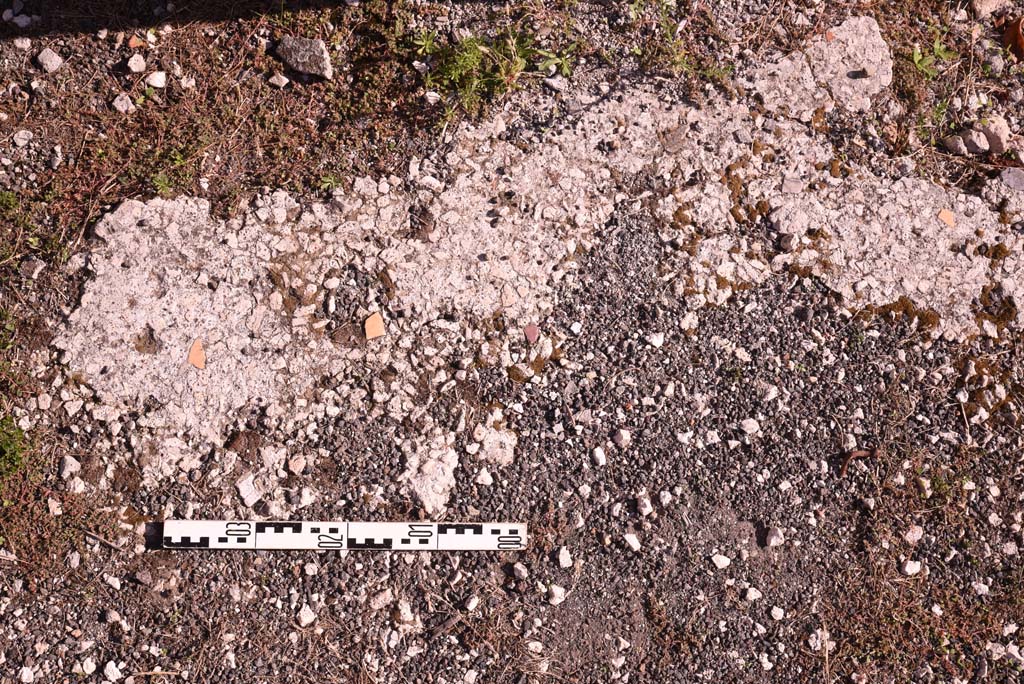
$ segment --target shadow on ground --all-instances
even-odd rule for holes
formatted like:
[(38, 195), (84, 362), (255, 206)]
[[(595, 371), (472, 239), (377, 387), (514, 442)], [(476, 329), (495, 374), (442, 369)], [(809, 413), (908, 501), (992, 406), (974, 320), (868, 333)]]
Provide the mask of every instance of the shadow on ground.
[[(164, 24), (181, 25), (193, 22), (210, 22), (305, 10), (342, 8), (346, 6), (345, 0), (186, 0), (170, 1), (171, 11), (166, 0), (25, 0), (21, 14), (40, 16), (41, 20), (22, 30), (8, 22), (0, 22), (0, 38), (18, 35), (38, 36), (55, 34), (92, 32), (105, 28), (111, 30), (127, 30)], [(5, 10), (11, 7), (13, 0), (4, 0), (0, 8)]]

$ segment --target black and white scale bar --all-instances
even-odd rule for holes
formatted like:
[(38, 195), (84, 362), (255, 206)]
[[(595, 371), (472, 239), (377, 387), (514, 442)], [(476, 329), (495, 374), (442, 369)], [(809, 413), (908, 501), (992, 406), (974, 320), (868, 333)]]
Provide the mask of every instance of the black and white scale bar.
[(162, 522), (161, 549), (176, 549), (320, 550), (462, 551), (521, 550), (526, 547), (527, 529), (526, 524), (510, 523), (440, 523), (263, 521), (222, 521), (171, 520)]

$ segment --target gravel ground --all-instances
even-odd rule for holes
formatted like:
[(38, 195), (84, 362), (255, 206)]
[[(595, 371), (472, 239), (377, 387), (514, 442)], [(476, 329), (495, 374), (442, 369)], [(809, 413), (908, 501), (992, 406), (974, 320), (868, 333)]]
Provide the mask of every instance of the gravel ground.
[[(79, 2), (5, 5), (0, 30), (0, 603), (0, 682), (699, 682), (1014, 682), (1024, 676), (1024, 458), (1020, 293), (1024, 291), (1024, 72), (1012, 33), (1020, 2), (922, 3), (524, 3), (308, 3), (299, 8)], [(147, 524), (173, 518), (220, 519), (515, 521), (530, 525), (525, 552), (171, 552), (145, 547)]]

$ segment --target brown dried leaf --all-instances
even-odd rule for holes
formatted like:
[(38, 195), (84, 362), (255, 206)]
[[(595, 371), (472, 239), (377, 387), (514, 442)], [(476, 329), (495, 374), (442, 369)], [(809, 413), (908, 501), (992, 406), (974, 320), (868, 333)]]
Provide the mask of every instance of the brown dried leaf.
[(1003, 39), (1004, 47), (1008, 48), (1019, 60), (1024, 60), (1024, 15), (1009, 23), (1003, 35)]

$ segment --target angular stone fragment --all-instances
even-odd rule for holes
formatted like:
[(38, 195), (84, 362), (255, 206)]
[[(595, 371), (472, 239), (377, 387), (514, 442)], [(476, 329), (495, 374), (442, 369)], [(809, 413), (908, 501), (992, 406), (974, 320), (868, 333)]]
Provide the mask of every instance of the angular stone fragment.
[(942, 139), (941, 142), (942, 146), (950, 153), (960, 156), (966, 156), (968, 152), (965, 142), (962, 136), (958, 135), (951, 135)]
[(166, 87), (167, 81), (167, 74), (163, 71), (155, 71), (146, 77), (145, 82), (149, 87), (160, 89)]
[(303, 604), (303, 605), (298, 614), (296, 620), (299, 626), (303, 628), (310, 626), (318, 618), (308, 604)]
[(63, 65), (63, 59), (50, 48), (45, 48), (37, 55), (36, 60), (40, 67), (47, 73), (52, 73), (58, 70)]
[(1014, 1), (1010, 0), (972, 0), (972, 8), (977, 18), (983, 20), (988, 18), (993, 14), (999, 11), (1012, 7)]
[(62, 479), (67, 479), (81, 471), (81, 464), (74, 458), (70, 456), (64, 456), (61, 461), (59, 469), (59, 474)]
[(250, 473), (239, 479), (236, 483), (236, 489), (245, 506), (250, 507), (260, 499), (261, 494), (257, 489), (254, 482), (254, 475)]
[(970, 129), (961, 134), (967, 150), (970, 154), (979, 155), (987, 153), (990, 149), (988, 138), (982, 131), (975, 129)]
[(112, 102), (112, 107), (117, 111), (123, 114), (128, 114), (135, 111), (136, 107), (129, 95), (125, 93), (121, 93), (116, 96)]
[(279, 42), (275, 50), (276, 54), (288, 67), (297, 72), (320, 77), (329, 80), (333, 79), (333, 70), (328, 49), (324, 42), (320, 40), (293, 36), (285, 36)]
[(989, 151), (994, 154), (1003, 154), (1008, 150), (1012, 135), (1010, 128), (1006, 120), (1001, 116), (995, 115), (991, 115), (980, 121), (976, 124), (975, 128), (984, 135), (988, 143)]
[(127, 60), (127, 67), (130, 72), (138, 74), (144, 72), (146, 68), (146, 63), (145, 59), (142, 55), (135, 53)]

